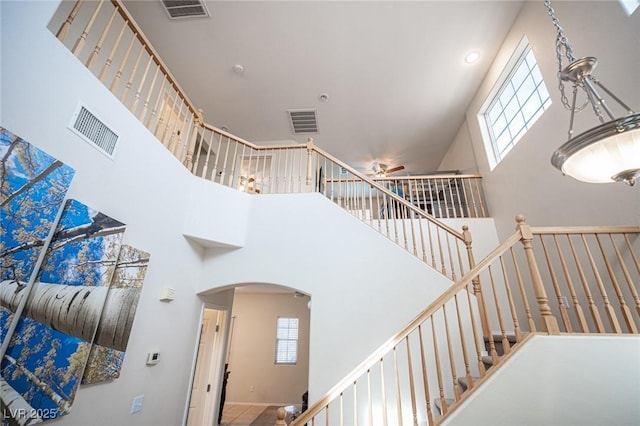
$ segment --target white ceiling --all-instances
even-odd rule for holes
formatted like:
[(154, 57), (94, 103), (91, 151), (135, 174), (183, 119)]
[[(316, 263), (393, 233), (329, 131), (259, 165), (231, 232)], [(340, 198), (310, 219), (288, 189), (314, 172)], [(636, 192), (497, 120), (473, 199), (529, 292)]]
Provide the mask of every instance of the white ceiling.
[[(124, 3), (196, 107), (203, 109), (206, 122), (218, 127), (227, 126), (231, 133), (255, 143), (304, 143), (309, 136), (292, 134), (286, 111), (290, 109), (318, 108), (319, 133), (311, 135), (318, 146), (358, 169), (367, 171), (373, 161), (406, 166), (405, 172), (416, 173), (435, 170), (464, 120), (466, 109), (524, 2), (516, 1), (206, 1), (210, 18), (170, 19), (159, 0), (130, 1)], [(480, 50), (482, 59), (472, 65), (464, 63), (464, 57), (470, 50)], [(245, 67), (242, 74), (234, 73), (236, 63)], [(329, 94), (328, 103), (318, 100), (321, 93)]]

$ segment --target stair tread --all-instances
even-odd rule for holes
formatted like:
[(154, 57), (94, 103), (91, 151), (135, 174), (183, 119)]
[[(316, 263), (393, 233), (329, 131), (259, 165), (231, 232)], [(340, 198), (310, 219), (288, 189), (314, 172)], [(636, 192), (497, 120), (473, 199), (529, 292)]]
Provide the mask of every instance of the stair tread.
[[(442, 413), (441, 399), (437, 398), (434, 400), (434, 404), (438, 410), (441, 415)], [(447, 407), (449, 407), (455, 403), (455, 399), (451, 398), (445, 398), (445, 403)]]
[[(491, 340), (496, 341), (502, 341), (504, 335), (500, 334), (493, 334), (490, 336), (484, 336), (484, 341), (487, 342)], [(509, 343), (516, 343), (517, 341), (515, 333), (511, 332), (506, 332), (505, 335)]]
[[(463, 392), (465, 391), (469, 388), (468, 383), (466, 375), (465, 377), (459, 377), (458, 380), (459, 385), (462, 387)], [(475, 383), (480, 380), (480, 377), (472, 376), (472, 382)]]

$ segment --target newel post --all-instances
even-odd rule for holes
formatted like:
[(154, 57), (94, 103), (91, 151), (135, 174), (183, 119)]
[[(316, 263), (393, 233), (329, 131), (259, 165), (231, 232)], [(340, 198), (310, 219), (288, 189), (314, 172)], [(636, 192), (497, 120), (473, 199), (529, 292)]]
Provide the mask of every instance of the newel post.
[[(484, 301), (484, 297), (481, 289), (481, 285), (479, 275), (477, 275), (472, 279), (473, 293), (476, 297), (478, 306), (483, 334), (484, 337), (491, 336), (490, 328)], [(472, 250), (472, 237), (467, 225), (462, 226), (463, 232), (462, 233), (468, 256), (469, 266), (470, 270), (476, 266)]]
[(312, 192), (312, 154), (314, 147), (313, 138), (309, 138), (307, 142), (307, 160), (306, 183), (306, 192)]
[(557, 320), (552, 313), (548, 302), (548, 298), (545, 290), (543, 284), (533, 251), (532, 245), (533, 235), (530, 226), (526, 224), (524, 216), (520, 215), (515, 217), (517, 223), (516, 230), (520, 233), (523, 246), (525, 252), (534, 290), (540, 311), (543, 330), (551, 334), (559, 334), (560, 332)]
[(279, 407), (277, 411), (277, 420), (274, 426), (287, 426), (287, 424), (285, 420), (286, 415), (286, 411), (283, 407)]
[(197, 113), (194, 118), (193, 132), (188, 146), (184, 164), (187, 169), (191, 172), (193, 165), (193, 156), (195, 151), (195, 147), (197, 140), (198, 135), (198, 131), (203, 122), (203, 109), (198, 109)]

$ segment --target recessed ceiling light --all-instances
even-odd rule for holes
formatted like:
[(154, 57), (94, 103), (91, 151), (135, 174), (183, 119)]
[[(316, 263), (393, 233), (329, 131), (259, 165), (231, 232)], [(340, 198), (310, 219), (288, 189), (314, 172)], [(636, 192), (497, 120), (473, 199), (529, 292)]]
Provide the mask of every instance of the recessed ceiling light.
[(322, 102), (327, 102), (329, 99), (329, 95), (325, 93), (323, 93), (319, 95), (319, 100)]
[(467, 64), (471, 64), (476, 62), (478, 61), (480, 57), (480, 53), (477, 51), (471, 51), (466, 55), (464, 59)]
[(237, 74), (242, 74), (244, 72), (244, 68), (241, 64), (237, 64), (233, 66), (233, 71)]

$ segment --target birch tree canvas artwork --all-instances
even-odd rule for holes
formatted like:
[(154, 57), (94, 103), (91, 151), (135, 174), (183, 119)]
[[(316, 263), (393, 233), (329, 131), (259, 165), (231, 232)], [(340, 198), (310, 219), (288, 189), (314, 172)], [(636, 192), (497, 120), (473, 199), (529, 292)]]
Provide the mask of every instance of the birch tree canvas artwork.
[(115, 271), (102, 315), (90, 353), (89, 358), (82, 381), (83, 384), (96, 383), (115, 379), (119, 376), (138, 302), (150, 257), (148, 253), (128, 245), (122, 245), (120, 251)]
[[(0, 127), (0, 223), (0, 290), (6, 284), (13, 281), (25, 286), (34, 271), (36, 261), (62, 204), (74, 174), (73, 169), (4, 128)], [(4, 339), (13, 316), (12, 311), (0, 304), (0, 344)]]
[[(3, 379), (22, 398), (21, 402), (27, 412), (40, 414), (41, 419), (56, 418), (69, 412), (83, 373), (105, 301), (118, 256), (125, 227), (122, 223), (75, 200), (68, 200), (65, 206), (27, 302), (0, 367)], [(14, 282), (4, 286), (3, 290), (19, 294), (22, 290), (18, 283)]]

